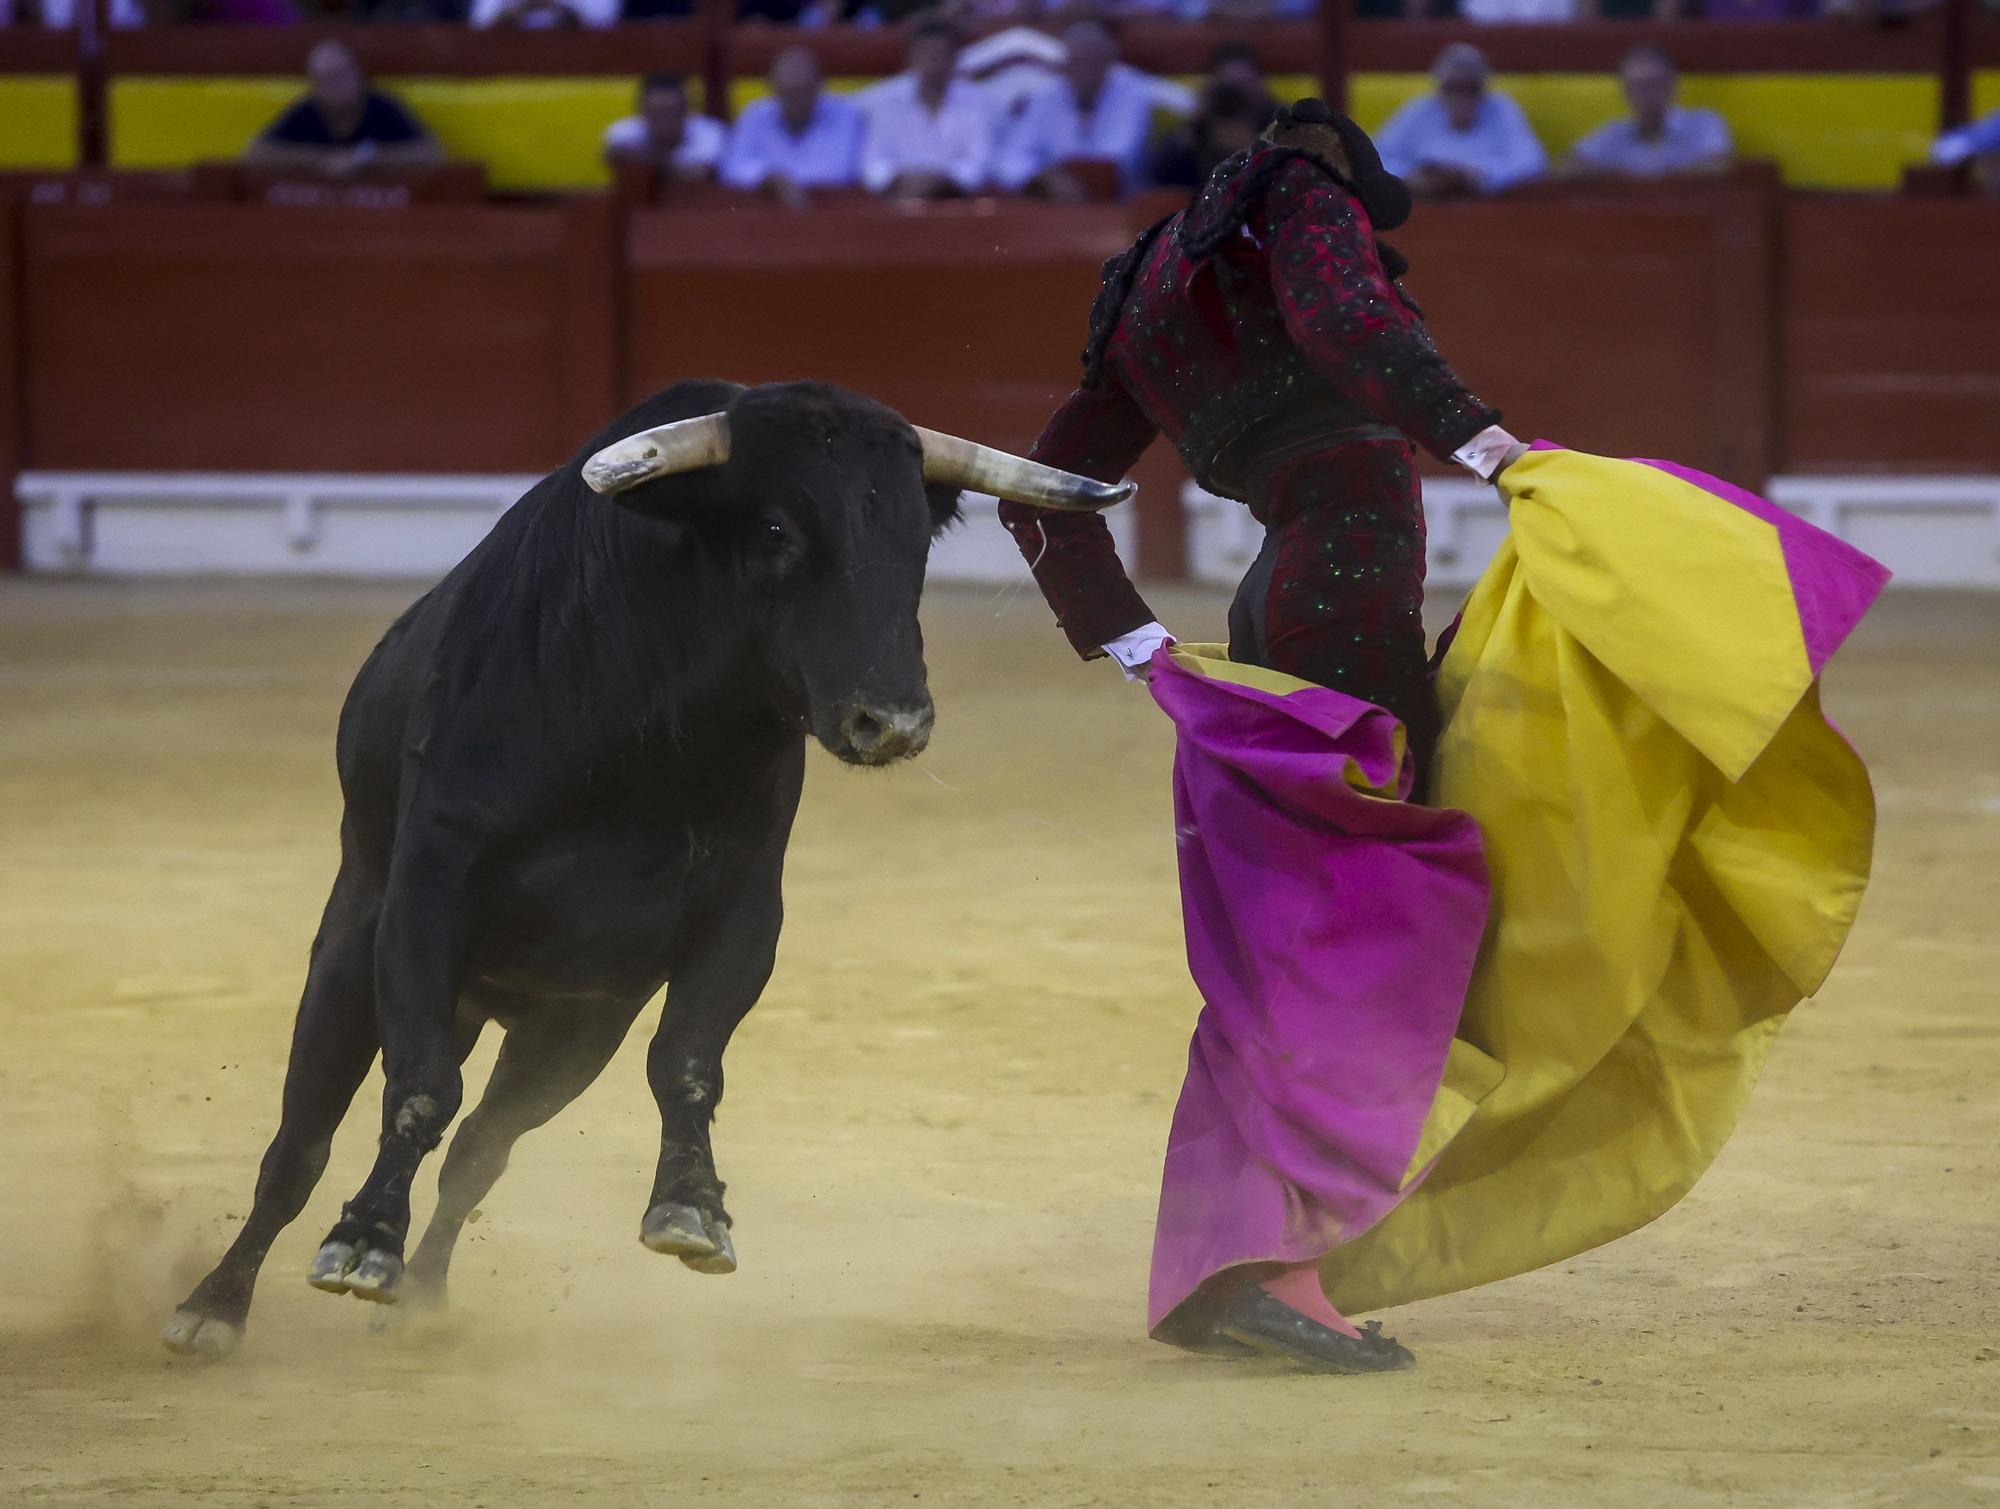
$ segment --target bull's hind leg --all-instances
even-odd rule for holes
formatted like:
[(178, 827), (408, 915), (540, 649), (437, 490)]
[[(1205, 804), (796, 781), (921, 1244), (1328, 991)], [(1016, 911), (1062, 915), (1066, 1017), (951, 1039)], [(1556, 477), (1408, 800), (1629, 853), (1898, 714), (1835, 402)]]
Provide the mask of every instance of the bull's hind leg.
[(408, 1266), (407, 1300), (441, 1305), (452, 1255), (464, 1222), (504, 1172), (515, 1140), (550, 1120), (594, 1082), (622, 1042), (638, 1010), (637, 1004), (590, 1007), (546, 1006), (509, 1030), (482, 1098), (454, 1136), (440, 1176), (438, 1206)]
[(375, 1167), (322, 1244), (306, 1275), (315, 1288), (381, 1302), (392, 1302), (403, 1272), (403, 1249), (410, 1222), (410, 1189), (421, 1160), (440, 1143), (463, 1098), (455, 1019), (471, 903), (468, 893), (476, 850), (464, 836), (471, 825), (448, 823), (434, 815), (416, 821), (398, 837), (375, 937), (374, 972), (377, 1025), (381, 1035), (385, 1084), (382, 1128)]
[(275, 1237), (300, 1213), (325, 1168), (333, 1135), (374, 1059), (378, 1044), (373, 1000), (374, 905), (344, 873), (336, 882), (313, 952), (296, 1022), (283, 1094), (281, 1124), (261, 1164), (252, 1209), (240, 1233), (217, 1266), (182, 1304), (163, 1331), (165, 1345), (179, 1353), (217, 1359), (231, 1352), (241, 1338), (259, 1270)]

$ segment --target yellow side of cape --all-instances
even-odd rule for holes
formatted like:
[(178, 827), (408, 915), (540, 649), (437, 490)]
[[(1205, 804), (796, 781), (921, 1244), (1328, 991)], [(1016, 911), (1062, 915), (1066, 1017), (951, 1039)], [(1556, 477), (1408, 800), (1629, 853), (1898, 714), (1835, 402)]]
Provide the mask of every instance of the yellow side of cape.
[(1569, 452), (1532, 452), (1504, 474), (1513, 532), (1470, 598), (1438, 679), (1444, 722), (1433, 801), (1471, 813), (1482, 827), (1494, 889), (1493, 916), (1459, 1031), (1462, 1044), (1499, 1063), (1503, 1078), (1470, 1109), (1462, 1086), (1442, 1089), (1420, 1151), (1437, 1155), (1428, 1177), (1383, 1222), (1324, 1258), (1321, 1273), (1332, 1302), (1352, 1312), (1399, 1304), (1525, 1272), (1626, 1234), (1669, 1209), (1704, 1171), (1731, 1132), (1784, 1015), (1823, 980), (1853, 921), (1870, 866), (1874, 798), (1860, 759), (1822, 717), (1779, 536), (1771, 523), (1663, 470)]

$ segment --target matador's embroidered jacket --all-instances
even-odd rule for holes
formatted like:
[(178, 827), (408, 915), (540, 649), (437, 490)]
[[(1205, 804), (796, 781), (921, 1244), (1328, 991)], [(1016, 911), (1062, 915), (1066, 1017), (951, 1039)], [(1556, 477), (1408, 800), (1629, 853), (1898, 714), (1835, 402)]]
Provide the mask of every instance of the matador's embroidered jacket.
[[(1407, 437), (1444, 459), (1500, 416), (1468, 391), (1428, 338), (1417, 310), (1394, 280), (1405, 264), (1377, 242), (1366, 212), (1346, 183), (1316, 157), (1263, 143), (1221, 165), (1190, 209), (1156, 226), (1105, 267), (1105, 284), (1095, 307), (1082, 384), (1054, 414), (1032, 454), (1039, 461), (1104, 481), (1122, 477), (1159, 433), (1176, 445), (1197, 480), (1216, 493), (1244, 499), (1266, 518), (1252, 482), (1259, 453), (1310, 439), (1333, 444)], [(1125, 573), (1102, 518), (1003, 502), (1000, 512), (1073, 645), (1085, 656), (1154, 618)]]

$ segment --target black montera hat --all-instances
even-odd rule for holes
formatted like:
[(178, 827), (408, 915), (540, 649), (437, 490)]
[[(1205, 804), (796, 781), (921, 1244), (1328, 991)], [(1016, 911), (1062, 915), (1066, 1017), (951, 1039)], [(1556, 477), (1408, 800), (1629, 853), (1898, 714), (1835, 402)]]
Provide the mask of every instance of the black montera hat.
[(1273, 128), (1280, 131), (1289, 126), (1319, 126), (1333, 130), (1343, 144), (1352, 172), (1352, 185), (1377, 230), (1393, 230), (1407, 220), (1413, 204), (1405, 181), (1384, 169), (1380, 154), (1368, 133), (1346, 115), (1332, 109), (1320, 98), (1306, 98), (1279, 109)]

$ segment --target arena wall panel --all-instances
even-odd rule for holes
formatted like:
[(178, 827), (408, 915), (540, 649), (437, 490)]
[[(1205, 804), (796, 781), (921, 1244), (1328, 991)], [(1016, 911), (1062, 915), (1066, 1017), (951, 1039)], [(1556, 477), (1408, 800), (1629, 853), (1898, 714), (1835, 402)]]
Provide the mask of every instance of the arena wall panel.
[(1511, 428), (1595, 453), (1665, 455), (1753, 487), (1769, 474), (1772, 449), (1770, 258), (1773, 227), (1769, 196), (1754, 189), (1718, 185), (1646, 194), (1574, 190), (1514, 201), (1432, 206), (1393, 236), (1413, 265), (1407, 279), (1441, 347), (1472, 387), (1504, 410)]
[[(280, 208), (142, 197), (135, 188), (19, 207), (19, 258), (0, 269), (18, 334), (0, 342), (0, 467), (161, 477), (169, 503), (128, 494), (100, 516), (141, 541), (190, 496), (173, 478), (221, 473), (536, 473), (561, 459), (623, 401), (685, 376), (830, 379), (872, 393), (921, 422), (1024, 449), (1072, 382), (1100, 263), (1162, 205), (1076, 209), (972, 202), (910, 210), (878, 203), (830, 204), (805, 217), (754, 201), (618, 212), (604, 197), (536, 207), (421, 205), (402, 210)], [(1985, 536), (2000, 388), (2000, 287), (1990, 274), (2000, 203), (1774, 194), (1753, 179), (1636, 190), (1552, 186), (1495, 202), (1433, 206), (1395, 236), (1441, 348), (1519, 432), (1602, 453), (1667, 455), (1756, 488), (1776, 470), (1805, 487), (1800, 507), (1845, 510), (1866, 530), (1928, 542), (1886, 552), (1932, 580)], [(1142, 460), (1141, 568), (1154, 577), (1181, 575), (1189, 539), (1177, 509), (1186, 471), (1163, 443)], [(1810, 479), (1894, 474), (1846, 500)]]
[(432, 205), (388, 212), (165, 204), (30, 207), (24, 226), (24, 264), (33, 294), (26, 320), (29, 456), (37, 467), (134, 470), (543, 471), (601, 424), (613, 401), (612, 265), (609, 207), (599, 200), (556, 211)]
[(630, 216), (626, 235), (628, 360), (622, 390), (632, 398), (682, 377), (708, 375), (753, 382), (815, 377), (851, 385), (936, 428), (955, 428), (990, 443), (1018, 447), (1032, 443), (1053, 406), (1075, 381), (1086, 318), (1104, 260), (1130, 242), (1124, 210), (1054, 210), (1025, 207), (992, 214), (975, 204), (911, 217), (878, 209), (798, 215), (763, 205), (730, 213), (639, 211)]
[(2000, 279), (1994, 276), (2000, 239), (2000, 203), (1984, 200), (1805, 197), (1786, 202), (1780, 273), (1783, 463), (1791, 471), (1903, 470), (1992, 472), (1997, 460), (1995, 415), (2000, 415)]
[[(967, 204), (909, 217), (874, 208), (844, 213), (823, 209), (809, 219), (764, 207), (725, 213), (637, 211), (628, 220), (624, 394), (633, 399), (681, 377), (718, 376), (751, 383), (812, 377), (844, 384), (878, 398), (920, 423), (1019, 451), (1031, 446), (1053, 408), (1075, 383), (1086, 319), (1103, 260), (1130, 243), (1129, 214), (1119, 207), (1059, 210)], [(1155, 542), (1142, 564), (1158, 575), (1180, 575), (1177, 487), (1182, 473), (1166, 448), (1142, 480), (1144, 507), (1160, 512), (1139, 538)]]

